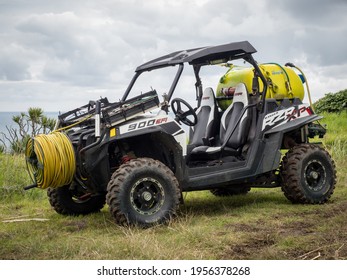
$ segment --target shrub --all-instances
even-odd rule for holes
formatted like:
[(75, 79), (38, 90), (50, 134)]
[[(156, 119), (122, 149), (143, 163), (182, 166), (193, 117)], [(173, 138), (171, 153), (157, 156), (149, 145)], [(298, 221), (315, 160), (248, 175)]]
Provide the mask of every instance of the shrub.
[(325, 96), (314, 103), (314, 107), (317, 114), (318, 113), (326, 112), (333, 113), (331, 112), (339, 113), (345, 110), (347, 110), (347, 89), (334, 93), (329, 93), (325, 95)]

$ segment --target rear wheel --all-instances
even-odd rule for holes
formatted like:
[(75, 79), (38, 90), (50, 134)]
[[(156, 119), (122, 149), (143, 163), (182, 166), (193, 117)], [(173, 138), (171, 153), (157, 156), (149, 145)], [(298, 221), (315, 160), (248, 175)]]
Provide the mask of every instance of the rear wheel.
[(294, 203), (300, 203), (321, 204), (326, 202), (330, 198), (334, 191), (336, 182), (336, 172), (334, 162), (328, 152), (319, 146), (311, 144), (301, 144), (294, 147), (287, 152), (282, 161), (281, 172), (282, 186), (282, 190), (287, 198)]
[(49, 202), (56, 212), (63, 215), (73, 215), (88, 214), (100, 211), (104, 206), (106, 202), (105, 199), (105, 195), (101, 194), (96, 196), (89, 193), (83, 192), (78, 190), (78, 186), (73, 184), (72, 182), (72, 186), (67, 185), (62, 187), (56, 188), (48, 188), (47, 194), (49, 198)]
[(114, 172), (108, 185), (107, 200), (111, 214), (117, 223), (122, 224), (129, 224), (138, 225), (146, 227), (167, 222), (175, 215), (179, 205), (181, 194), (178, 182), (173, 173), (169, 168), (159, 161), (148, 158), (138, 158), (130, 161), (124, 164)]

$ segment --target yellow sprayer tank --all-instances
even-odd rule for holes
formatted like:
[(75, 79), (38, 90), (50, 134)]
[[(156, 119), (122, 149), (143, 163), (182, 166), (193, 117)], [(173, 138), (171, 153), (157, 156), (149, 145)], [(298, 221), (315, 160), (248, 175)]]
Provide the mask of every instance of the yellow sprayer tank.
[[(304, 96), (304, 91), (303, 82), (301, 78), (292, 68), (280, 65), (276, 63), (260, 64), (259, 66), (268, 83), (268, 88), (266, 94), (266, 98), (273, 98), (277, 99), (290, 98), (298, 98), (303, 100)], [(243, 67), (231, 65), (229, 70), (222, 76), (217, 87), (216, 93), (217, 97), (222, 97), (226, 96), (225, 92), (227, 92), (229, 88), (233, 88), (239, 83), (245, 83), (248, 93), (252, 93), (252, 81), (254, 76), (253, 67)], [(232, 103), (232, 100), (219, 100), (218, 104), (221, 109), (224, 110)], [(259, 83), (260, 91), (262, 91), (263, 85), (259, 78)]]

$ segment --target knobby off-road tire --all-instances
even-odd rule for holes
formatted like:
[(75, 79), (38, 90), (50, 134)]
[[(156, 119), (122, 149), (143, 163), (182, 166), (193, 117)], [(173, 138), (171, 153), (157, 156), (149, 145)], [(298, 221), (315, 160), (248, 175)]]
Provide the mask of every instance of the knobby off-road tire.
[(223, 188), (218, 188), (210, 190), (210, 192), (214, 195), (218, 197), (223, 197), (237, 195), (243, 194), (247, 194), (250, 190), (252, 188), (248, 187), (237, 186), (233, 187)]
[(63, 187), (55, 188), (48, 188), (47, 193), (51, 205), (57, 213), (64, 215), (69, 215), (73, 216), (82, 214), (83, 215), (98, 212), (103, 208), (106, 202), (105, 195), (92, 196), (84, 193), (78, 193), (70, 189), (68, 185)]
[(122, 165), (114, 172), (108, 185), (106, 198), (111, 214), (117, 223), (123, 225), (136, 225), (144, 227), (149, 227), (157, 224), (161, 224), (167, 222), (175, 215), (180, 203), (181, 193), (177, 179), (169, 168), (159, 161), (148, 158), (136, 158)]
[(334, 191), (336, 182), (336, 173), (335, 164), (328, 152), (319, 146), (311, 144), (302, 144), (295, 146), (289, 150), (283, 158), (281, 168), (282, 190), (287, 198), (294, 203), (315, 204), (322, 204), (328, 201)]

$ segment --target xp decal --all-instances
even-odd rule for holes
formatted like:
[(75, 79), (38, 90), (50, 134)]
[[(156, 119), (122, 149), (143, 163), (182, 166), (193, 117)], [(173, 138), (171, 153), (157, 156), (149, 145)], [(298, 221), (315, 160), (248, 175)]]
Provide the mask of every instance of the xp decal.
[(292, 107), (271, 113), (265, 116), (262, 127), (262, 131), (270, 129), (299, 118), (301, 118), (312, 115), (312, 111), (310, 107), (302, 104), (302, 105)]

